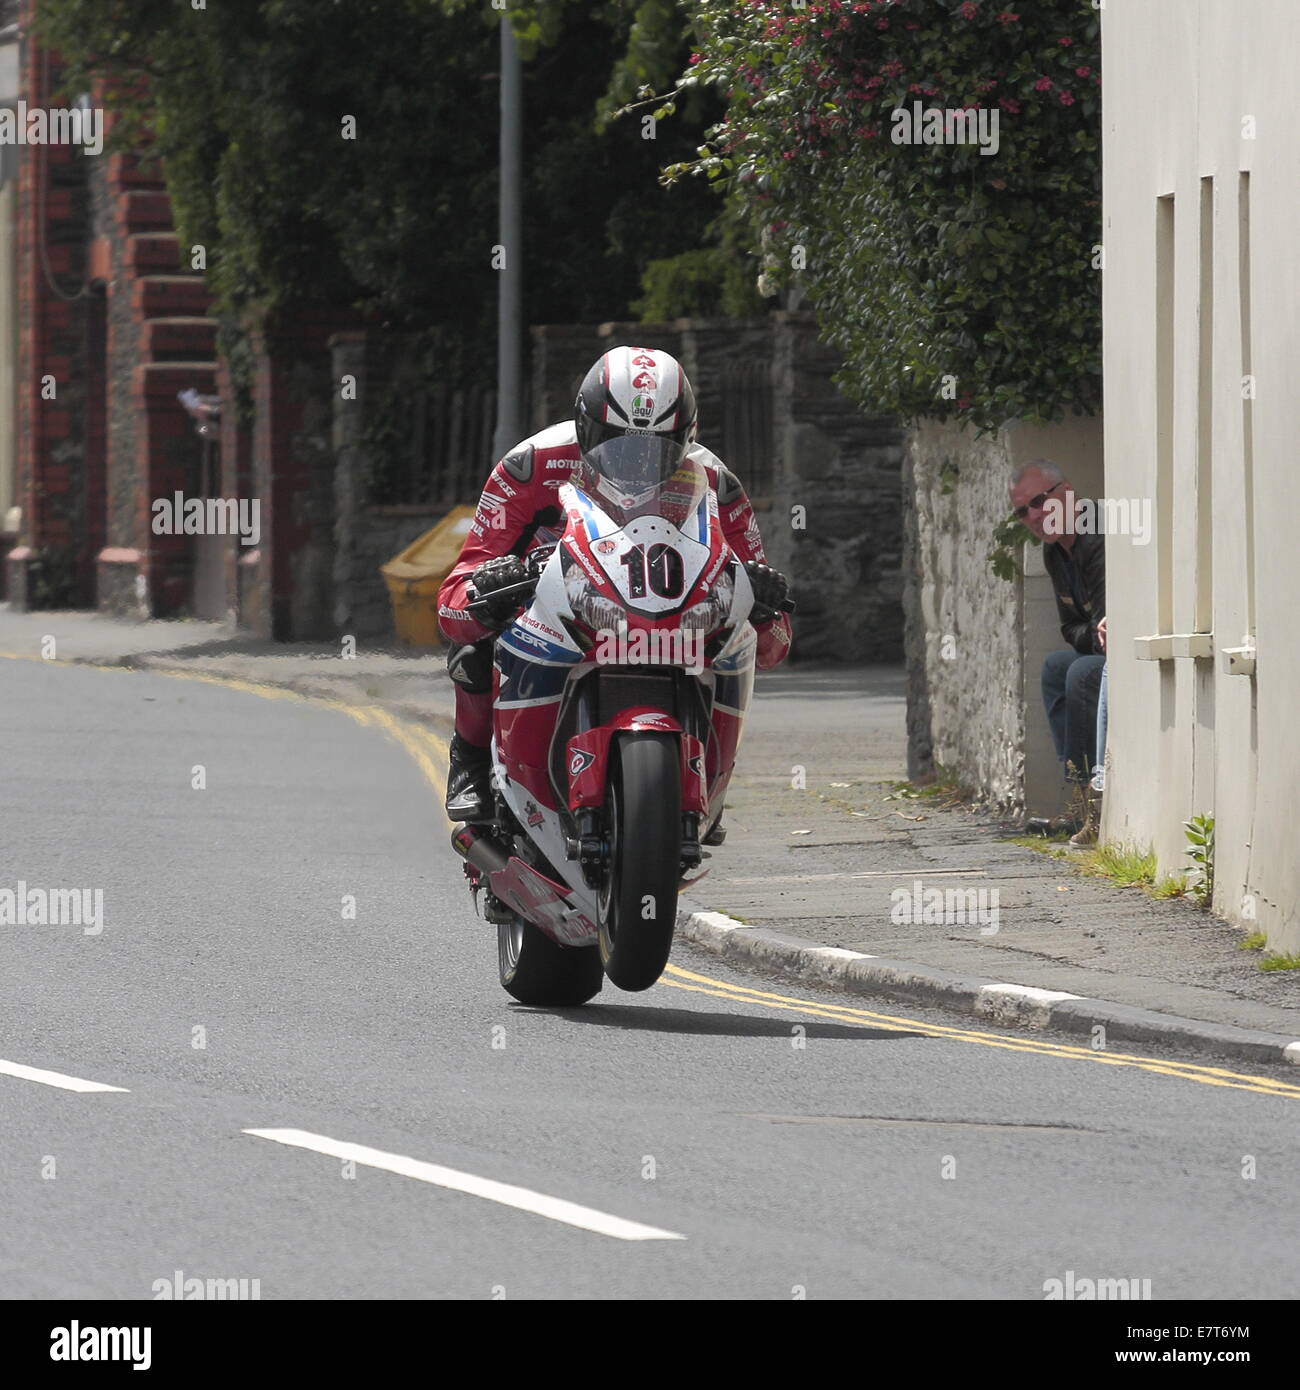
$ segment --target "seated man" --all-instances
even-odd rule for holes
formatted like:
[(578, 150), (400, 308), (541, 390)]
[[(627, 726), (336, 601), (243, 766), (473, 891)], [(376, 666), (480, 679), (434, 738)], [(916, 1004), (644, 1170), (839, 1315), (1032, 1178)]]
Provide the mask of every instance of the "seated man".
[(1043, 698), (1058, 757), (1076, 797), (1073, 817), (1078, 832), (1073, 842), (1081, 844), (1094, 842), (1099, 795), (1087, 787), (1097, 760), (1096, 739), (1099, 688), (1105, 662), (1104, 639), (1105, 587), (1104, 535), (1075, 532), (1076, 500), (1075, 490), (1057, 466), (1041, 459), (1018, 470), (1009, 484), (1013, 512), (1043, 544), (1044, 563), (1053, 584), (1062, 634), (1069, 648), (1048, 654), (1044, 662), (1041, 681)]
[[(609, 438), (628, 432), (661, 437), (664, 447), (696, 457), (717, 497), (723, 532), (732, 551), (748, 572), (756, 601), (749, 620), (758, 630), (756, 664), (761, 670), (779, 664), (788, 653), (791, 637), (789, 619), (777, 610), (787, 594), (787, 580), (766, 565), (757, 522), (741, 483), (711, 452), (695, 443), (697, 410), (693, 390), (679, 363), (666, 352), (623, 346), (605, 353), (586, 375), (575, 404), (575, 419), (555, 424), (517, 445), (491, 472), (459, 559), (439, 591), (439, 626), (451, 645), (447, 661), (455, 689), (455, 733), (451, 742), (446, 808), (451, 821), (479, 821), (491, 817), (492, 649), (493, 635), (513, 619), (521, 603), (507, 594), (486, 623), (468, 613), (471, 586), (482, 599), (525, 579), (522, 555), (536, 546), (557, 541), (564, 530), (557, 489), (573, 479), (584, 457)], [(638, 423), (646, 407), (654, 411), (653, 419)]]

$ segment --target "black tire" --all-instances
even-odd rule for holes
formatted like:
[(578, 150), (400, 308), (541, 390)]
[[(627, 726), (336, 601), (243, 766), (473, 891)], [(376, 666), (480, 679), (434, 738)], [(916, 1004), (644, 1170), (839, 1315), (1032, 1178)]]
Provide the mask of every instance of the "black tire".
[(526, 1005), (557, 1007), (583, 1005), (601, 991), (604, 978), (598, 946), (566, 947), (556, 944), (537, 927), (516, 915), (511, 923), (498, 925), (499, 976), (502, 985), (513, 998)]
[[(681, 804), (679, 746), (674, 736), (639, 732), (620, 734), (611, 747), (606, 811), (610, 853), (609, 869), (598, 899), (599, 950), (605, 973), (614, 985), (629, 992), (647, 990), (659, 979), (670, 955), (675, 927), (681, 851)], [(647, 900), (654, 915), (645, 916)]]

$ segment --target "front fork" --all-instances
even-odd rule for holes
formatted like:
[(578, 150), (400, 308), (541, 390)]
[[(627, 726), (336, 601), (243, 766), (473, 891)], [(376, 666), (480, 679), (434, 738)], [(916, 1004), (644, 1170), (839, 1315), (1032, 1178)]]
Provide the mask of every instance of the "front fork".
[[(611, 845), (605, 824), (603, 808), (586, 807), (576, 813), (577, 835), (566, 839), (566, 852), (569, 859), (578, 861), (585, 885), (597, 891), (603, 886), (608, 869)], [(684, 811), (682, 817), (681, 874), (684, 878), (700, 866), (703, 856), (699, 835), (700, 817), (698, 812)]]
[(610, 747), (621, 733), (648, 732), (673, 735), (678, 745), (681, 764), (682, 820), (681, 843), (681, 874), (683, 878), (698, 868), (703, 857), (700, 841), (700, 826), (707, 809), (703, 741), (685, 729), (674, 715), (660, 708), (637, 706), (624, 710), (603, 725), (598, 725), (595, 683), (578, 692), (574, 731), (567, 741), (564, 763), (569, 807), (577, 833), (566, 838), (566, 858), (578, 861), (585, 885), (598, 892), (608, 875), (611, 845), (605, 813)]

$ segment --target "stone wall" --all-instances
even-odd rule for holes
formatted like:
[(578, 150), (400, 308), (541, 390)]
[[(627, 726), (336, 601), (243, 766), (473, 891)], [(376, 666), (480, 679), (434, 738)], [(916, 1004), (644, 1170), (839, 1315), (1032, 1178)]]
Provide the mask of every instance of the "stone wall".
[(1017, 424), (978, 439), (973, 431), (951, 423), (925, 421), (911, 434), (904, 474), (906, 505), (904, 587), (908, 681), (909, 776), (920, 777), (941, 769), (1003, 811), (1051, 814), (1060, 807), (1063, 788), (1040, 696), (1039, 673), (1044, 654), (1064, 645), (1050, 585), (1037, 549), (1022, 558), (1025, 575), (1009, 582), (994, 575), (988, 562), (994, 528), (1009, 515), (1008, 483), (1014, 469), (1039, 457), (1055, 460), (1085, 496), (1101, 490), (1101, 423), (1099, 418), (1042, 426)]
[[(925, 422), (911, 434), (909, 467), (915, 526), (910, 530), (906, 572), (908, 587), (909, 734), (915, 739), (925, 738), (914, 703), (923, 686), (928, 712), (932, 762), (1000, 807), (1014, 806), (1022, 796), (1023, 703), (1022, 699), (1021, 582), (994, 577), (987, 561), (994, 529), (1008, 514), (1007, 486), (1012, 464), (1002, 436), (975, 437), (974, 432), (947, 423)], [(908, 760), (924, 770), (919, 756)]]
[(393, 634), (392, 607), (387, 587), (379, 568), (439, 521), (445, 513), (442, 508), (403, 507), (370, 507), (361, 514), (357, 528), (353, 575), (351, 587), (352, 625), (347, 629), (360, 639), (391, 638)]
[(819, 341), (811, 313), (774, 314), (773, 371), (776, 457), (772, 512), (764, 527), (771, 561), (789, 575), (796, 598), (795, 653), (799, 660), (889, 662), (900, 660), (903, 648), (901, 471), (906, 435), (891, 418), (865, 416), (840, 392), (832, 380), (841, 360)]
[[(644, 343), (678, 355), (696, 387), (702, 419), (701, 441), (718, 451), (750, 488), (771, 562), (789, 575), (799, 608), (795, 621), (795, 658), (842, 661), (899, 661), (903, 651), (901, 471), (905, 438), (894, 421), (864, 416), (837, 390), (832, 378), (840, 362), (819, 343), (811, 314), (779, 313), (764, 319), (735, 322), (680, 320), (672, 324), (549, 325), (532, 329), (531, 429), (570, 419), (577, 386), (599, 354), (620, 343)], [(390, 349), (367, 331), (336, 334), (330, 344), (332, 382), (352, 377), (357, 384), (355, 400), (334, 392), (330, 441), (332, 526), (328, 584), (331, 629), (373, 639), (391, 633), (391, 608), (379, 567), (442, 517), (445, 506), (374, 506), (367, 503), (367, 426)]]

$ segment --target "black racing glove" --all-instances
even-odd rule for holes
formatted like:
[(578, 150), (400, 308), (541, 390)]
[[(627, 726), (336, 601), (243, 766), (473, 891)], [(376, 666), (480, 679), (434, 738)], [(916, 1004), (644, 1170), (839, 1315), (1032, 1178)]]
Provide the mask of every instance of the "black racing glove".
[(749, 622), (759, 625), (775, 618), (788, 593), (788, 582), (784, 575), (766, 565), (754, 560), (743, 562), (754, 593), (754, 604), (749, 615)]
[(470, 578), (478, 600), (484, 600), (484, 607), (480, 612), (480, 620), (488, 625), (505, 626), (524, 605), (522, 594), (502, 594), (497, 591), (523, 583), (531, 577), (524, 560), (514, 555), (504, 555), (492, 559), (477, 567)]

